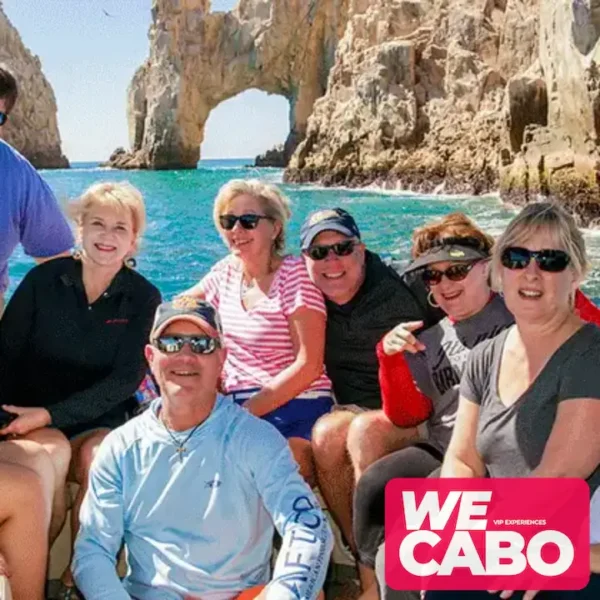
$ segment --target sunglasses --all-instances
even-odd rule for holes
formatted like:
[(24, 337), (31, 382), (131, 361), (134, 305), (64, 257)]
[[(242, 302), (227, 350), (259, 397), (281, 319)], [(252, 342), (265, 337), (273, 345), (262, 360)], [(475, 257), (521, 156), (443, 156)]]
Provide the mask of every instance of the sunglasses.
[(213, 353), (220, 345), (219, 341), (215, 338), (209, 336), (193, 335), (180, 335), (176, 336), (161, 336), (154, 341), (155, 347), (160, 351), (166, 354), (172, 354), (180, 352), (183, 348), (185, 344), (189, 344), (191, 351), (195, 354), (207, 355)]
[(232, 230), (238, 221), (239, 221), (243, 229), (250, 230), (255, 229), (258, 225), (261, 219), (274, 220), (270, 217), (265, 215), (250, 214), (250, 213), (237, 216), (237, 215), (228, 214), (222, 215), (219, 218), (220, 225), (225, 230)]
[(451, 281), (456, 282), (464, 280), (478, 261), (475, 262), (453, 265), (442, 271), (437, 269), (429, 268), (424, 269), (422, 273), (422, 278), (425, 283), (430, 286), (439, 284), (444, 276)]
[(317, 245), (311, 246), (303, 252), (313, 260), (317, 261), (324, 260), (332, 250), (337, 257), (348, 256), (353, 252), (356, 242), (352, 240), (349, 240), (329, 245)]
[(8, 114), (0, 111), (0, 126), (4, 125), (8, 118)]
[(529, 264), (532, 258), (535, 260), (540, 270), (555, 273), (564, 271), (570, 263), (570, 256), (565, 252), (561, 250), (549, 249), (544, 249), (537, 251), (531, 251), (525, 248), (517, 247), (509, 247), (503, 251), (501, 258), (501, 262), (504, 267), (513, 270), (525, 269)]

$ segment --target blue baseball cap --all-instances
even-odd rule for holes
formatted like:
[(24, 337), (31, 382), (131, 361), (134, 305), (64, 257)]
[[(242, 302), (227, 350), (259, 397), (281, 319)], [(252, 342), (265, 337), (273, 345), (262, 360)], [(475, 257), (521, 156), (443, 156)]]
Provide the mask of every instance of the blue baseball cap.
[(310, 213), (305, 220), (302, 226), (300, 235), (301, 243), (301, 249), (304, 250), (310, 246), (317, 235), (324, 231), (336, 231), (350, 238), (356, 238), (360, 239), (360, 231), (353, 217), (346, 211), (340, 208), (335, 208), (331, 209), (323, 209)]

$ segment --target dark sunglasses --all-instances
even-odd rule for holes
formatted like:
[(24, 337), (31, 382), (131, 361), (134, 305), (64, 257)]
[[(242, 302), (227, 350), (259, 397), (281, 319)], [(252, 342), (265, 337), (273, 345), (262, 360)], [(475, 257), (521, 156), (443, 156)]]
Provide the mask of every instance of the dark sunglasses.
[(180, 335), (176, 336), (161, 336), (154, 341), (154, 344), (157, 349), (166, 354), (171, 354), (180, 352), (183, 348), (185, 344), (189, 344), (191, 351), (195, 354), (200, 354), (205, 355), (213, 353), (220, 345), (219, 340), (210, 336), (192, 335)]
[(311, 246), (303, 252), (313, 260), (318, 261), (323, 260), (328, 256), (331, 251), (339, 257), (349, 255), (353, 252), (356, 242), (352, 240), (349, 240), (329, 245), (317, 245)]
[(249, 230), (255, 229), (259, 223), (261, 219), (274, 220), (270, 217), (265, 215), (250, 214), (236, 215), (227, 214), (219, 216), (219, 220), (221, 227), (225, 230), (232, 230), (238, 221), (244, 229)]
[(531, 251), (525, 248), (517, 247), (509, 247), (504, 250), (501, 256), (501, 262), (504, 267), (512, 270), (525, 269), (529, 264), (532, 258), (535, 260), (540, 270), (553, 273), (565, 271), (570, 262), (570, 256), (565, 252), (561, 250), (549, 249), (544, 249), (537, 251)]
[(8, 114), (0, 111), (0, 126), (4, 125), (8, 118)]
[(475, 262), (452, 265), (443, 271), (437, 269), (429, 268), (424, 269), (422, 273), (422, 278), (426, 285), (435, 285), (439, 284), (444, 276), (451, 281), (456, 282), (464, 280), (478, 261)]

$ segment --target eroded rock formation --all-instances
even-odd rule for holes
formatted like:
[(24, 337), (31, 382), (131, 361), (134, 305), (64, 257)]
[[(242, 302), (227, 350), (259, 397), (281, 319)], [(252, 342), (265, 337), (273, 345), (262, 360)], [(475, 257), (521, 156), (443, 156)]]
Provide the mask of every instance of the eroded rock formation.
[(220, 102), (252, 86), (287, 97), (291, 105), (291, 133), (286, 144), (287, 180), (351, 185), (378, 184), (430, 192), (436, 190), (474, 194), (500, 189), (506, 199), (519, 203), (549, 192), (572, 203), (586, 224), (595, 218), (599, 199), (600, 71), (600, 0), (241, 0), (233, 12), (210, 14), (209, 0), (154, 0), (150, 58), (135, 76), (130, 89), (130, 134), (133, 152), (119, 155), (119, 165), (153, 168), (195, 167), (208, 113)]
[(7, 123), (3, 128), (3, 137), (33, 163), (38, 168), (60, 168), (69, 166), (67, 159), (62, 153), (57, 121), (57, 108), (54, 93), (43, 73), (39, 58), (33, 55), (24, 45), (17, 31), (4, 13), (0, 1), (0, 64), (8, 68), (17, 78), (19, 89), (19, 99)]
[[(446, 191), (477, 193), (493, 189), (498, 183), (497, 157), (500, 149), (510, 145), (510, 130), (505, 109), (508, 82), (536, 60), (538, 43), (537, 0), (373, 0), (362, 2), (357, 0), (344, 37), (340, 42), (325, 96), (317, 101), (307, 129), (307, 136), (290, 163), (288, 178), (292, 180), (324, 179), (333, 183), (380, 182), (428, 192), (443, 186)], [(516, 130), (537, 119), (539, 114), (527, 115), (530, 105), (528, 95), (525, 99), (526, 110), (514, 124)]]
[(153, 22), (150, 33), (150, 58), (137, 72), (130, 86), (128, 114), (132, 151), (127, 157), (119, 156), (119, 166), (127, 168), (195, 168), (204, 134), (204, 125), (212, 109), (223, 101), (251, 88), (285, 96), (290, 102), (290, 134), (286, 143), (286, 155), (290, 156), (298, 141), (304, 137), (307, 121), (316, 99), (324, 94), (337, 43), (345, 27), (348, 0), (322, 1), (312, 0), (241, 0), (234, 11), (210, 13), (210, 0), (152, 0)]
[(528, 95), (531, 101), (529, 107), (537, 105), (538, 114), (545, 110), (543, 122), (531, 120), (524, 130), (523, 142), (513, 161), (500, 167), (501, 191), (504, 198), (520, 204), (541, 194), (554, 196), (565, 200), (584, 224), (600, 225), (600, 0), (540, 0), (539, 51), (534, 75), (530, 76), (525, 87), (508, 97), (511, 105)]

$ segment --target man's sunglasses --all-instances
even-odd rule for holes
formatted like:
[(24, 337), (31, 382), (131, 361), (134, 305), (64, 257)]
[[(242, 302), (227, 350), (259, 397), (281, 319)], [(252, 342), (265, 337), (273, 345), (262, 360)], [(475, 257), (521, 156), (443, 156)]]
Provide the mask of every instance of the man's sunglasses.
[(258, 225), (261, 219), (273, 220), (271, 216), (252, 214), (247, 214), (239, 215), (226, 214), (219, 217), (220, 226), (225, 230), (232, 230), (238, 221), (239, 221), (243, 229), (250, 230), (255, 229)]
[(0, 126), (4, 125), (8, 118), (8, 114), (0, 111)]
[(514, 270), (525, 269), (529, 264), (532, 258), (535, 260), (540, 270), (554, 273), (564, 271), (570, 263), (570, 256), (565, 252), (561, 250), (549, 249), (544, 249), (537, 251), (531, 251), (525, 248), (517, 247), (509, 247), (504, 250), (501, 256), (501, 264), (508, 269)]
[(451, 281), (456, 282), (464, 280), (478, 261), (474, 261), (476, 262), (456, 264), (449, 267), (445, 271), (431, 268), (424, 269), (422, 273), (422, 279), (426, 285), (435, 285), (439, 284), (444, 276)]
[(185, 344), (189, 344), (191, 351), (195, 354), (200, 354), (204, 355), (211, 354), (220, 346), (219, 340), (210, 336), (194, 335), (179, 335), (177, 336), (163, 336), (159, 337), (155, 340), (153, 345), (160, 351), (166, 354), (171, 354), (180, 352), (183, 348)]
[(317, 245), (311, 246), (303, 252), (313, 260), (318, 261), (323, 260), (328, 256), (331, 251), (339, 257), (350, 255), (353, 251), (356, 243), (353, 239), (329, 245)]

